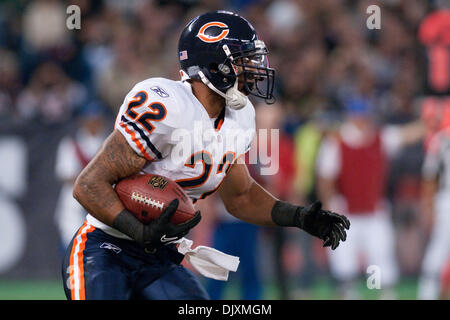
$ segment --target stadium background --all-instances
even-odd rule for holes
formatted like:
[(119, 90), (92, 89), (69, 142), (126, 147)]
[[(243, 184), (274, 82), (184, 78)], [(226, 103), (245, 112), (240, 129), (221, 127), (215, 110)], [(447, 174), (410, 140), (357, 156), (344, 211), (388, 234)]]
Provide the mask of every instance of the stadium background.
[[(270, 50), (270, 63), (277, 71), (275, 112), (265, 108), (255, 101), (257, 112), (268, 111), (270, 123), (280, 129), (280, 171), (278, 175), (261, 178), (274, 193), (297, 202), (307, 202), (315, 197), (314, 166), (301, 164), (302, 156), (313, 159), (323, 132), (339, 124), (344, 108), (342, 96), (349, 92), (359, 92), (373, 103), (379, 124), (408, 123), (424, 117), (427, 97), (448, 95), (448, 89), (438, 92), (430, 88), (426, 48), (419, 36), (419, 29), (428, 14), (445, 6), (445, 1), (406, 0), (374, 1), (330, 0), (264, 0), (204, 1), (192, 0), (130, 1), (108, 0), (101, 1), (1, 0), (0, 8), (0, 299), (64, 299), (60, 271), (62, 247), (56, 216), (63, 183), (56, 174), (57, 153), (63, 138), (73, 136), (89, 117), (104, 123), (108, 131), (125, 95), (135, 83), (154, 75), (178, 79), (177, 42), (181, 30), (190, 19), (207, 10), (226, 9), (240, 13), (252, 23)], [(259, 267), (264, 299), (333, 299), (338, 297), (325, 252), (320, 243), (288, 231), (281, 234), (272, 229), (257, 228), (255, 240), (261, 253)], [(420, 268), (430, 229), (420, 209), (420, 187), (425, 138), (405, 148), (391, 161), (387, 190), (392, 209), (390, 213), (396, 236), (396, 257), (400, 272), (400, 280), (395, 288), (399, 299), (415, 299)], [(220, 215), (220, 207), (213, 196), (202, 205), (204, 219), (192, 234), (197, 244), (211, 244), (213, 226)], [(381, 30), (370, 30), (366, 27), (367, 7), (375, 3), (381, 7)], [(72, 4), (81, 7), (81, 30), (70, 30), (66, 27), (67, 7)], [(312, 146), (299, 156), (302, 132), (312, 124), (316, 124), (316, 135), (312, 134)], [(233, 275), (224, 298), (239, 298), (240, 287)], [(377, 298), (376, 290), (367, 290), (363, 269), (359, 288), (363, 298)]]

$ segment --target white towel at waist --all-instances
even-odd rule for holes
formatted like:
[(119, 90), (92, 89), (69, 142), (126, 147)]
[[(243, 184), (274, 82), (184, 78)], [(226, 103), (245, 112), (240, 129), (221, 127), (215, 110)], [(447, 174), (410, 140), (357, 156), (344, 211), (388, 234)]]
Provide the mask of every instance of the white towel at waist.
[(206, 277), (218, 280), (226, 281), (228, 280), (229, 270), (234, 272), (237, 270), (239, 263), (239, 257), (226, 254), (213, 248), (205, 246), (198, 246), (194, 249), (191, 249), (193, 241), (186, 238), (182, 238), (174, 242), (178, 244), (178, 252), (184, 255), (186, 260), (201, 274)]

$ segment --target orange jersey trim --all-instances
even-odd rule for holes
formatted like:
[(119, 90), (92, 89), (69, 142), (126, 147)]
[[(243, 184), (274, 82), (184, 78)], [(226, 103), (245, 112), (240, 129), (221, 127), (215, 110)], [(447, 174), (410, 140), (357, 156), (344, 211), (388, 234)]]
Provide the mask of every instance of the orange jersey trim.
[(218, 124), (216, 130), (216, 131), (220, 131), (221, 128), (224, 121), (225, 120), (221, 119)]
[(86, 220), (83, 225), (79, 230), (76, 236), (75, 236), (70, 257), (70, 282), (71, 300), (86, 300), (85, 289), (85, 285), (83, 255), (87, 238), (87, 233), (94, 231), (95, 227), (87, 224)]
[(154, 161), (153, 157), (150, 156), (145, 150), (145, 149), (136, 136), (135, 132), (130, 130), (127, 126), (127, 125), (121, 122), (120, 124), (121, 128), (122, 126), (126, 132), (130, 135), (132, 140), (136, 145), (141, 152), (148, 161)]

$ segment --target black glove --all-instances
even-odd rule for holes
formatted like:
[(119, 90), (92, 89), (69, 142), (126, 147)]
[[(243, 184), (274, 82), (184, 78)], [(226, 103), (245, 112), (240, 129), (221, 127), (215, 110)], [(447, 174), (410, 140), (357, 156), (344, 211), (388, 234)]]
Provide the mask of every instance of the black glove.
[(298, 227), (310, 234), (324, 240), (323, 247), (331, 246), (332, 251), (336, 249), (341, 241), (345, 241), (347, 236), (345, 229), (349, 230), (350, 222), (345, 216), (329, 211), (321, 209), (322, 205), (320, 201), (317, 201), (306, 207), (296, 206), (283, 201), (277, 201), (273, 208), (271, 213), (273, 221), (280, 226), (293, 226)]
[(138, 220), (133, 214), (126, 210), (124, 210), (117, 216), (113, 222), (113, 227), (129, 236), (141, 245), (150, 249), (155, 249), (184, 237), (188, 232), (200, 222), (201, 218), (200, 211), (197, 211), (194, 217), (183, 223), (175, 225), (170, 222), (170, 219), (177, 210), (179, 203), (179, 199), (174, 199), (161, 214), (158, 218), (145, 225)]
[(200, 222), (201, 218), (200, 211), (197, 211), (194, 217), (183, 223), (175, 225), (170, 222), (170, 219), (177, 210), (179, 203), (179, 199), (174, 199), (162, 213), (158, 218), (152, 221), (148, 225), (144, 225), (143, 238), (143, 245), (147, 248), (156, 248), (168, 244), (181, 238), (188, 234), (188, 232)]
[(340, 241), (345, 241), (347, 237), (345, 229), (349, 230), (350, 222), (344, 215), (340, 215), (331, 211), (322, 210), (322, 205), (320, 201), (317, 201), (306, 207), (301, 207), (296, 217), (296, 222), (297, 226), (312, 235), (324, 240), (323, 247), (331, 246), (331, 250), (335, 250), (339, 245)]

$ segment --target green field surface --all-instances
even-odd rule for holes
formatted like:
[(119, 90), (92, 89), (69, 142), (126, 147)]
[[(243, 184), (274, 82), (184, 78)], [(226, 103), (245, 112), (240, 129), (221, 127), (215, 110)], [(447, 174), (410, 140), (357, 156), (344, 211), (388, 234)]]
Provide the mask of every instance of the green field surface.
[(65, 297), (61, 281), (56, 280), (38, 281), (26, 281), (4, 280), (0, 280), (0, 300), (60, 300), (65, 299)]
[[(26, 281), (0, 280), (0, 300), (64, 300), (65, 298), (61, 282), (60, 280), (34, 281)], [(308, 291), (302, 290), (296, 290), (291, 293), (291, 299), (331, 300), (339, 299), (334, 287), (329, 281), (317, 281)], [(416, 299), (417, 282), (414, 280), (401, 280), (395, 288), (396, 299), (405, 299), (407, 300)], [(363, 281), (359, 283), (359, 293), (362, 299), (378, 299), (380, 290), (368, 290)], [(275, 300), (279, 299), (277, 286), (273, 283), (267, 283), (264, 287), (264, 294), (263, 299), (270, 300)], [(225, 290), (224, 297), (225, 300), (239, 299), (239, 286), (233, 283), (229, 283)]]
[[(333, 284), (326, 280), (319, 280), (308, 290), (302, 290), (298, 289), (290, 292), (290, 298), (297, 300), (307, 299), (310, 300), (335, 300), (340, 299)], [(416, 300), (417, 280), (404, 280), (399, 282), (393, 290), (396, 300)], [(381, 290), (372, 290), (368, 289), (365, 282), (361, 281), (358, 285), (358, 292), (361, 300), (370, 300), (379, 299)], [(279, 299), (279, 296), (277, 286), (273, 283), (265, 284), (263, 299), (274, 300)], [(239, 299), (239, 286), (231, 284), (225, 289), (224, 299)]]

